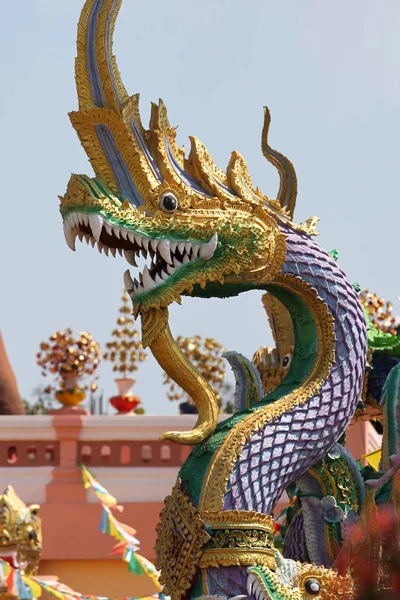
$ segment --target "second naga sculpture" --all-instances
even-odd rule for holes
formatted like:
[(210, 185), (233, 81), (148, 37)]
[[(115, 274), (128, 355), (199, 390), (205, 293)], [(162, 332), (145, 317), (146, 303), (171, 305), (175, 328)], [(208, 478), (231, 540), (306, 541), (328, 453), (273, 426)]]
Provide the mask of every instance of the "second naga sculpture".
[[(244, 157), (234, 151), (226, 171), (217, 168), (204, 145), (193, 136), (189, 156), (176, 144), (176, 130), (169, 123), (163, 101), (152, 105), (149, 129), (140, 120), (138, 96), (127, 96), (112, 53), (112, 35), (121, 0), (86, 0), (79, 23), (76, 75), (79, 109), (69, 116), (95, 171), (95, 177), (73, 174), (60, 204), (66, 242), (74, 250), (77, 236), (108, 255), (122, 254), (130, 265), (124, 276), (135, 316), (141, 316), (144, 345), (148, 345), (161, 366), (194, 400), (200, 413), (194, 431), (165, 433), (163, 438), (194, 446), (165, 505), (158, 530), (157, 559), (165, 592), (174, 600), (210, 596), (284, 599), (352, 597), (352, 581), (327, 568), (284, 558), (274, 548), (272, 512), (282, 493), (328, 453), (346, 430), (361, 397), (367, 356), (367, 323), (357, 293), (334, 259), (314, 241), (316, 218), (297, 225), (293, 217), (297, 192), (296, 172), (289, 160), (269, 146), (270, 114), (265, 108), (262, 148), (264, 155), (277, 169), (281, 180), (277, 199), (271, 199), (252, 184)], [(292, 341), (289, 361), (280, 384), (265, 396), (256, 367), (236, 352), (228, 356), (237, 377), (236, 414), (218, 424), (218, 406), (213, 391), (182, 355), (168, 327), (168, 305), (186, 295), (206, 298), (232, 296), (254, 289), (268, 292), (290, 317)], [(139, 275), (133, 273), (139, 256), (149, 260)]]

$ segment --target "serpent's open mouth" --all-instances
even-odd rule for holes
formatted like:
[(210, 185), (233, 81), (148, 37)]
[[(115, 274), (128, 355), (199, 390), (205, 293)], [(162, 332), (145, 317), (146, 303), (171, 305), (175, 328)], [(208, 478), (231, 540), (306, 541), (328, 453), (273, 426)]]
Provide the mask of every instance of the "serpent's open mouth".
[(74, 251), (77, 236), (82, 242), (84, 240), (93, 247), (97, 244), (99, 252), (104, 252), (107, 256), (111, 255), (115, 257), (117, 252), (126, 259), (129, 264), (137, 267), (137, 259), (141, 256), (145, 259), (150, 259), (149, 265), (145, 265), (143, 269), (138, 275), (138, 279), (132, 279), (129, 269), (124, 273), (125, 288), (132, 297), (148, 292), (164, 283), (182, 267), (195, 261), (207, 261), (213, 257), (219, 237), (215, 233), (208, 242), (175, 240), (164, 238), (153, 238), (141, 232), (135, 231), (111, 222), (95, 212), (90, 214), (76, 211), (69, 214), (64, 221), (64, 233), (67, 244)]

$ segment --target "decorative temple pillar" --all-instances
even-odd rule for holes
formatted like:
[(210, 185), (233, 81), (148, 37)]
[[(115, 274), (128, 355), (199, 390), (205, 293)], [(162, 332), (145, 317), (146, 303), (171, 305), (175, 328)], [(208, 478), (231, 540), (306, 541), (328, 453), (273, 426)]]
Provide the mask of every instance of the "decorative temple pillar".
[(59, 465), (54, 468), (51, 481), (47, 484), (46, 493), (46, 503), (86, 503), (86, 492), (82, 484), (81, 473), (79, 466), (77, 462), (80, 433), (83, 426), (83, 415), (78, 413), (66, 414), (62, 412), (54, 415), (52, 424), (56, 434), (56, 438), (59, 442)]

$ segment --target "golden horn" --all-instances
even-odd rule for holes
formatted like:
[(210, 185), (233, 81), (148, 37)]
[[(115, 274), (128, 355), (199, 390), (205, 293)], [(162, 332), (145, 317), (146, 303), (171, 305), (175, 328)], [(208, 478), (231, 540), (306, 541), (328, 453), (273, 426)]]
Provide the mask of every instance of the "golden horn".
[(264, 106), (264, 124), (262, 134), (262, 150), (265, 157), (270, 163), (274, 165), (278, 172), (280, 180), (280, 185), (277, 200), (281, 206), (289, 215), (292, 219), (296, 203), (297, 193), (297, 176), (293, 165), (289, 159), (279, 152), (271, 148), (268, 141), (268, 136), (271, 119), (270, 113), (268, 108)]

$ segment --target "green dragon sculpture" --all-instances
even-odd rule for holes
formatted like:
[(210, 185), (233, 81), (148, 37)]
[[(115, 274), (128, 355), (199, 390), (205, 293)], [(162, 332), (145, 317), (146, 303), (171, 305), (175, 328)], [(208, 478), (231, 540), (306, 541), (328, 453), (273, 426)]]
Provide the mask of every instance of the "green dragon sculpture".
[[(199, 415), (193, 432), (166, 432), (162, 438), (195, 446), (182, 468), (172, 494), (167, 497), (158, 530), (156, 550), (164, 590), (173, 600), (207, 597), (289, 600), (314, 597), (323, 599), (352, 596), (352, 580), (322, 566), (282, 557), (274, 548), (272, 512), (283, 491), (300, 479), (336, 445), (350, 422), (362, 394), (367, 353), (367, 325), (358, 295), (334, 259), (314, 241), (316, 217), (300, 225), (293, 220), (298, 184), (292, 163), (268, 144), (270, 113), (265, 108), (262, 141), (263, 154), (278, 170), (281, 185), (276, 199), (271, 199), (252, 184), (244, 158), (234, 151), (225, 172), (216, 167), (204, 144), (192, 136), (189, 156), (176, 144), (176, 130), (169, 123), (164, 102), (152, 105), (149, 128), (145, 130), (139, 115), (139, 95), (128, 97), (112, 54), (112, 38), (121, 0), (86, 0), (79, 23), (76, 76), (79, 110), (69, 115), (92, 165), (96, 176), (72, 175), (60, 206), (67, 244), (74, 251), (76, 239), (85, 240), (107, 255), (121, 254), (133, 268), (143, 259), (148, 261), (135, 278), (128, 269), (123, 277), (136, 315), (142, 318), (142, 344), (149, 347), (162, 368), (196, 403)], [(236, 413), (218, 424), (218, 404), (213, 391), (180, 351), (168, 327), (168, 306), (183, 295), (224, 298), (255, 289), (267, 292), (283, 306), (292, 324), (289, 356), (277, 385), (265, 392), (255, 365), (237, 353), (227, 355), (237, 378)]]

